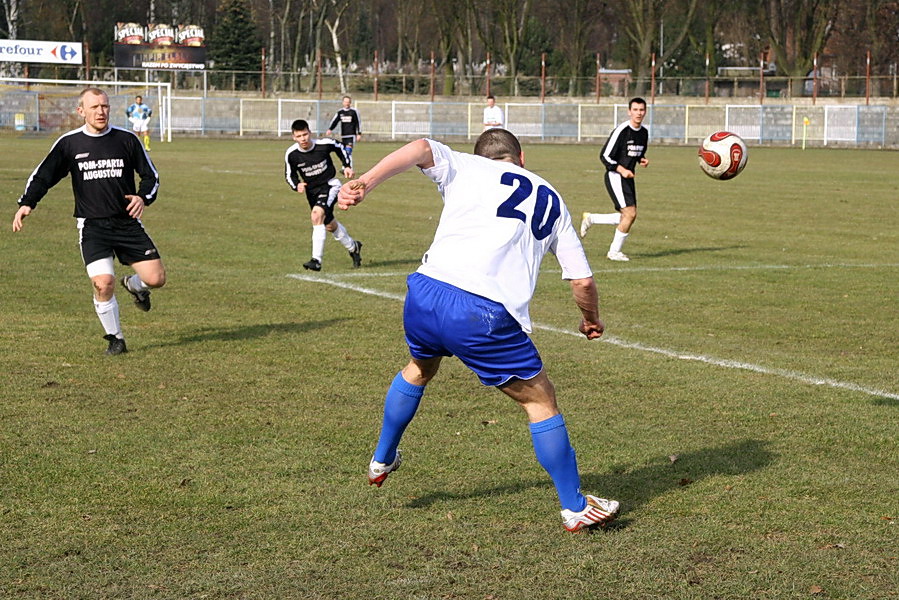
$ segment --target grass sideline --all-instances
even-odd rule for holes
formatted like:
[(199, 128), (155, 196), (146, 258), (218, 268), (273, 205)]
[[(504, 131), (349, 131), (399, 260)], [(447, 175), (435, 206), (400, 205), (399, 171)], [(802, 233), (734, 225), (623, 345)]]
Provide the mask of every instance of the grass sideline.
[[(77, 250), (69, 181), (58, 184), (15, 236), (9, 226), (25, 180), (54, 140), (0, 135), (0, 187), (7, 220), (0, 242), (0, 390), (0, 596), (10, 598), (492, 598), (835, 598), (880, 600), (897, 597), (899, 499), (897, 321), (899, 250), (899, 180), (895, 152), (750, 148), (749, 166), (737, 179), (722, 184), (703, 177), (691, 148), (650, 147), (650, 168), (637, 174), (641, 213), (627, 246), (630, 264), (604, 260), (612, 229), (595, 226), (584, 242), (600, 286), (610, 342), (591, 343), (572, 335), (578, 316), (554, 260), (548, 257), (533, 306), (534, 336), (557, 388), (579, 461), (585, 491), (623, 501), (622, 519), (608, 530), (570, 536), (561, 529), (554, 489), (534, 458), (523, 415), (504, 395), (482, 387), (456, 360), (447, 360), (403, 441), (407, 463), (379, 490), (365, 486), (365, 469), (376, 439), (384, 390), (406, 358), (398, 297), (434, 233), (440, 201), (427, 179), (412, 172), (382, 186), (362, 206), (338, 216), (365, 245), (363, 270), (355, 271), (342, 247), (328, 239), (323, 270), (314, 281), (295, 279), (309, 251), (308, 207), (283, 181), (283, 152), (290, 141), (199, 139), (154, 144), (153, 156), (162, 176), (160, 199), (143, 218), (169, 269), (170, 284), (155, 294), (153, 311), (141, 314), (119, 293), (130, 354), (107, 358)], [(609, 210), (595, 147), (525, 145), (527, 166), (556, 183), (576, 221), (583, 210)], [(362, 170), (399, 144), (360, 143), (354, 154)]]

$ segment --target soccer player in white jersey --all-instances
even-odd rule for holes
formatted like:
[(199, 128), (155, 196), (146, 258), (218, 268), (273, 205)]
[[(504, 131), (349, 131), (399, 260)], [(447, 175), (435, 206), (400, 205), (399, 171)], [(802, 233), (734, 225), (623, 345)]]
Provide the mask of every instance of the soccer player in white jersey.
[(557, 191), (545, 180), (523, 168), (524, 158), (518, 139), (505, 129), (491, 129), (481, 134), (475, 146), (475, 155), (457, 152), (434, 140), (415, 140), (384, 158), (368, 172), (342, 186), (338, 199), (339, 208), (346, 209), (361, 202), (378, 184), (416, 165), (437, 185), (445, 204), (434, 239), (417, 271), (409, 276), (403, 323), (412, 360), (394, 377), (386, 395), (381, 433), (368, 470), (369, 483), (380, 487), (389, 474), (400, 467), (399, 441), (415, 414), (428, 382), (435, 376), (443, 357), (455, 355), (475, 373), (483, 384), (496, 387), (520, 404), (527, 416), (537, 459), (553, 480), (561, 503), (563, 526), (570, 531), (611, 522), (618, 515), (619, 502), (582, 494), (576, 459), (553, 389), (536, 348), (527, 334), (532, 330), (528, 309), (542, 260), (547, 251), (555, 254), (583, 317), (578, 329), (589, 339), (598, 339), (605, 329), (598, 312), (598, 296), (592, 274), (568, 211)]

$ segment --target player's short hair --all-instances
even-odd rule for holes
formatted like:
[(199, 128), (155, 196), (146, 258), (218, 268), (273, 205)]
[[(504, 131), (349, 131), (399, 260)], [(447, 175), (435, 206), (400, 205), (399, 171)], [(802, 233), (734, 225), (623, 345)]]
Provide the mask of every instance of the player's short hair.
[(78, 102), (78, 106), (83, 106), (83, 100), (84, 96), (88, 94), (99, 95), (104, 95), (108, 96), (105, 91), (97, 87), (89, 87), (82, 90), (79, 95)]
[(481, 133), (476, 142), (474, 149), (474, 154), (494, 160), (506, 160), (520, 166), (520, 158), (522, 151), (520, 143), (516, 136), (507, 130), (500, 128), (492, 128)]
[(495, 96), (491, 94), (489, 95), (487, 95), (486, 98), (488, 100), (495, 100)]
[(134, 99), (142, 101), (142, 96), (140, 95), (138, 95), (134, 97), (136, 98)]
[(633, 104), (641, 104), (645, 107), (647, 103), (646, 104), (646, 100), (641, 97), (635, 97), (631, 99), (630, 98), (628, 105), (628, 109), (630, 109)]
[(342, 97), (342, 101), (344, 99), (353, 101), (352, 100), (351, 96), (347, 95), (345, 95)]
[(293, 131), (302, 131), (309, 130), (309, 125), (307, 121), (300, 119), (298, 119), (292, 122), (291, 129)]

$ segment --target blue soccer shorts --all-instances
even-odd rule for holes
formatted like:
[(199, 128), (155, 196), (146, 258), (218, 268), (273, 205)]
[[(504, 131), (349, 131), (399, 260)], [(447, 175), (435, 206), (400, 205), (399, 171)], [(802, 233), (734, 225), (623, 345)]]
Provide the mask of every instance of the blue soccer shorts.
[(404, 307), (404, 324), (406, 340), (413, 358), (425, 360), (442, 356), (456, 356), (475, 373), (484, 385), (501, 386), (514, 379), (528, 380), (538, 375), (544, 367), (536, 347), (518, 323), (501, 304), (418, 273), (413, 273), (407, 279), (408, 291)]

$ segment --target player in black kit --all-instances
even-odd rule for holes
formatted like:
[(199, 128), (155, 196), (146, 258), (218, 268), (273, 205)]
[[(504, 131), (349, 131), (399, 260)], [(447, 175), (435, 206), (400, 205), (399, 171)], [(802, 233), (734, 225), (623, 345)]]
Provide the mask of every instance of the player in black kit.
[(344, 147), (352, 165), (352, 154), (355, 141), (362, 138), (361, 117), (356, 109), (351, 107), (352, 100), (350, 96), (344, 96), (342, 100), (342, 108), (338, 110), (331, 122), (325, 135), (330, 136), (332, 131), (336, 130), (339, 124), (339, 130), (341, 143)]
[[(50, 189), (67, 175), (71, 175), (82, 257), (93, 286), (95, 310), (105, 330), (108, 343), (106, 354), (116, 355), (128, 352), (121, 327), (115, 290), (114, 255), (123, 264), (131, 266), (137, 274), (123, 277), (122, 282), (140, 310), (150, 311), (150, 288), (162, 287), (166, 280), (166, 273), (156, 246), (145, 231), (140, 220), (145, 208), (156, 199), (159, 182), (157, 171), (138, 138), (130, 131), (109, 125), (109, 99), (105, 92), (97, 88), (88, 88), (80, 93), (77, 112), (85, 121), (84, 126), (63, 135), (55, 142), (46, 158), (39, 164), (28, 180), (12, 224), (13, 232), (21, 231), (24, 221)], [(135, 172), (140, 178), (139, 189), (135, 185)]]
[(292, 123), (292, 137), (296, 143), (290, 146), (285, 153), (285, 176), (288, 186), (297, 192), (306, 194), (311, 211), (312, 233), (312, 258), (302, 266), (307, 270), (320, 271), (327, 231), (348, 250), (355, 269), (362, 264), (361, 254), (362, 243), (352, 238), (344, 226), (334, 218), (334, 206), (341, 184), (336, 177), (336, 169), (330, 154), (336, 155), (340, 160), (345, 178), (353, 178), (353, 171), (350, 161), (342, 145), (332, 140), (313, 140), (307, 121), (298, 119)]
[(613, 224), (618, 226), (606, 257), (614, 261), (628, 261), (629, 259), (621, 250), (636, 216), (636, 194), (634, 181), (636, 165), (648, 166), (649, 162), (645, 157), (648, 140), (648, 131), (641, 125), (646, 113), (646, 101), (641, 98), (632, 98), (629, 103), (628, 113), (629, 119), (615, 128), (600, 153), (600, 158), (605, 168), (604, 181), (617, 213), (603, 214), (584, 212), (580, 228), (580, 234), (583, 238), (592, 224)]

